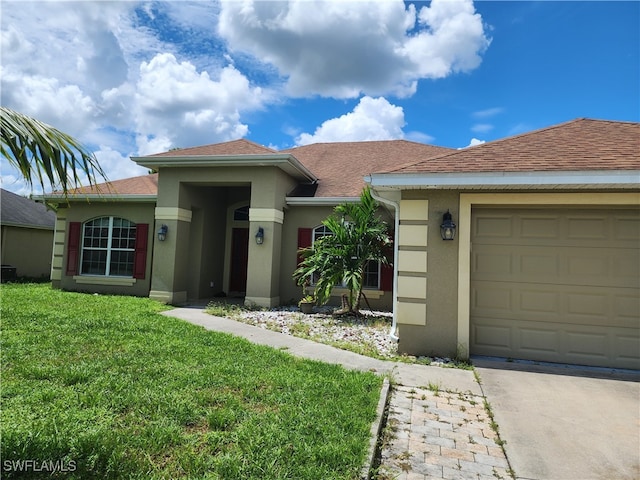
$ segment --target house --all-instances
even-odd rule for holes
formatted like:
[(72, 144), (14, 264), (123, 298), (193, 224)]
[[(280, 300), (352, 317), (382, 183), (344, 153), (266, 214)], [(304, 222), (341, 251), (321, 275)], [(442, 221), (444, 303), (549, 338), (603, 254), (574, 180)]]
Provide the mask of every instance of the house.
[[(395, 308), (401, 349), (408, 352), (484, 355), (566, 363), (640, 369), (640, 124), (581, 119), (370, 174), (368, 181), (375, 191), (398, 209), (397, 302)], [(444, 212), (450, 212), (458, 227), (455, 241), (442, 241), (440, 231)]]
[(55, 217), (55, 212), (50, 211), (42, 204), (15, 194), (1, 188), (0, 193), (1, 260), (3, 268), (2, 276), (4, 281), (19, 277), (25, 277), (35, 279), (50, 277)]
[[(366, 181), (382, 205), (381, 213), (394, 228), (395, 249), (393, 270), (375, 264), (367, 273), (367, 297), (374, 308), (393, 308), (400, 350), (410, 354), (485, 355), (640, 369), (640, 124), (581, 119), (462, 150), (454, 150), (401, 140), (318, 144), (277, 151), (243, 140), (172, 151), (131, 160), (158, 173), (77, 190), (67, 203), (58, 194), (44, 197), (59, 204), (52, 270), (53, 286), (62, 289), (135, 294), (173, 303), (223, 294), (244, 296), (246, 302), (268, 307), (297, 300), (302, 293), (290, 277), (298, 262), (297, 250), (324, 233), (321, 222), (339, 203), (356, 200)], [(441, 233), (441, 226), (447, 218), (457, 225)]]

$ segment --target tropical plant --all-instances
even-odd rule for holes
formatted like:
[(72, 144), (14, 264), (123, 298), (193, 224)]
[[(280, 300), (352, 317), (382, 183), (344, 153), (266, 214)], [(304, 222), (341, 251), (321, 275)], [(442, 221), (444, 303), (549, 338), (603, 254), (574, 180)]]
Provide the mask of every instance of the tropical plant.
[(71, 136), (43, 122), (5, 107), (0, 107), (1, 129), (1, 139), (0, 152), (20, 173), (33, 190), (34, 181), (44, 189), (48, 186), (45, 181), (49, 182), (52, 187), (61, 190), (66, 196), (71, 189), (82, 185), (81, 176), (86, 175), (89, 185), (95, 185), (97, 176), (106, 180), (106, 176), (93, 153)]
[(387, 225), (377, 213), (378, 204), (371, 195), (370, 188), (366, 187), (362, 192), (358, 203), (345, 203), (336, 207), (333, 214), (321, 223), (333, 233), (316, 239), (313, 246), (298, 250), (302, 260), (293, 276), (299, 286), (315, 281), (315, 295), (319, 304), (327, 303), (335, 286), (344, 286), (349, 292), (343, 303), (344, 313), (358, 314), (362, 296), (364, 272), (369, 261), (376, 261), (387, 265), (388, 261), (386, 254), (391, 241)]

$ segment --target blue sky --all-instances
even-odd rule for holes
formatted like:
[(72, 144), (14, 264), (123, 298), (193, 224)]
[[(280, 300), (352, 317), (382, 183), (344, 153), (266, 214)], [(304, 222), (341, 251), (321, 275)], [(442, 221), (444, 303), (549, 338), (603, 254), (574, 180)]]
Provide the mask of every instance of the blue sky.
[[(77, 1), (17, 2), (1, 0), (2, 72), (0, 99), (2, 104), (47, 122), (71, 134), (93, 149), (111, 180), (146, 173), (128, 157), (243, 137), (276, 149), (321, 141), (353, 141), (403, 138), (457, 149), (582, 117), (630, 121), (640, 121), (640, 2), (555, 2), (443, 0), (428, 2), (377, 1), (317, 2), (313, 0), (192, 2)], [(31, 191), (2, 158), (2, 187), (22, 195)]]

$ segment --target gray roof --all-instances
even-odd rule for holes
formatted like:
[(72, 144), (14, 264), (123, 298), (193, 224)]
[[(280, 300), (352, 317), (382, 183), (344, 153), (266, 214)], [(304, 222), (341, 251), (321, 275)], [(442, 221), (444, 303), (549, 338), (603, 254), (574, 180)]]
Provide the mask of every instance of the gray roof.
[(1, 193), (0, 200), (0, 224), (33, 228), (48, 229), (53, 230), (55, 225), (56, 216), (54, 212), (46, 209), (44, 205), (18, 195), (0, 188)]

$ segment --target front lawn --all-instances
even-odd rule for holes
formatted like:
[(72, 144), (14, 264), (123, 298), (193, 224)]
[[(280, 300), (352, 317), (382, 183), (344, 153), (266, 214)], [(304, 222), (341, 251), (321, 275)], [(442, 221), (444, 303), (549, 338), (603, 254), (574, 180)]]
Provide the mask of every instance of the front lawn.
[(356, 479), (363, 464), (382, 379), (370, 373), (348, 371), (338, 366), (297, 359), (284, 353), (157, 314), (164, 307), (148, 299), (71, 293), (52, 290), (49, 285), (15, 285), (2, 285), (2, 334), (1, 478), (181, 478), (246, 479)]

